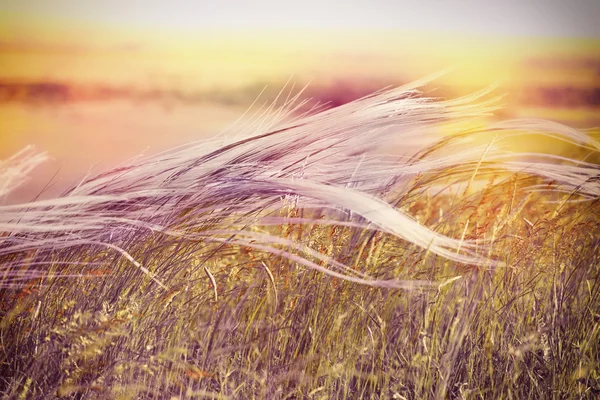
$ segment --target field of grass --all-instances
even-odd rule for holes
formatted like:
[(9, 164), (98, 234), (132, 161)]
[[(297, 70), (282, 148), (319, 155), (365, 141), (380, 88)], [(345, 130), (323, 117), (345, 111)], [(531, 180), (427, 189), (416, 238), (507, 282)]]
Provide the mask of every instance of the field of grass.
[[(249, 117), (226, 134), (146, 158), (140, 158), (100, 176), (86, 178), (60, 198), (0, 207), (0, 393), (7, 398), (136, 399), (232, 398), (239, 399), (594, 399), (600, 395), (600, 189), (597, 138), (550, 122), (525, 120), (491, 123), (484, 118), (495, 109), (486, 93), (457, 100), (423, 99), (413, 85), (378, 93), (334, 109), (298, 114), (303, 105), (298, 96), (286, 99), (281, 110)], [(28, 149), (0, 165), (0, 196), (14, 189), (45, 156)], [(514, 145), (516, 136), (570, 142), (569, 154), (522, 153)], [(393, 144), (405, 150), (403, 155), (385, 155), (380, 148)]]

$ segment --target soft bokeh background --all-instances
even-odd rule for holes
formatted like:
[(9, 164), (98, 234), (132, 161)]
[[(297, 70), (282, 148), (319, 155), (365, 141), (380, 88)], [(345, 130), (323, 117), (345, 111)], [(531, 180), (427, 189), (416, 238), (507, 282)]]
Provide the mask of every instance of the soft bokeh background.
[(499, 117), (544, 117), (587, 129), (600, 125), (600, 0), (553, 1), (489, 1), (459, 0), (340, 2), (299, 1), (207, 2), (178, 0), (162, 1), (89, 1), (77, 0), (31, 1), (5, 0), (0, 2), (0, 160), (29, 144), (50, 152), (54, 159), (35, 174), (32, 181), (6, 202), (31, 200), (52, 178), (52, 184), (43, 196), (56, 195), (91, 169), (98, 172), (142, 153), (149, 154), (193, 140), (212, 137), (238, 118), (264, 89), (260, 101), (271, 101), (289, 80), (297, 89), (310, 82), (305, 94), (334, 107), (387, 85), (398, 85), (452, 67), (452, 71), (430, 85), (434, 95), (453, 97), (498, 83), (497, 93), (506, 93), (506, 106)]

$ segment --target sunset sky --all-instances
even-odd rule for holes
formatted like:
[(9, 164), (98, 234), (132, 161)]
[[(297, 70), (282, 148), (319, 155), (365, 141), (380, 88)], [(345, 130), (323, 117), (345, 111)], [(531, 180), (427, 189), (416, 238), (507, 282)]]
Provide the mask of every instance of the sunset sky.
[(599, 52), (597, 42), (586, 43), (600, 36), (600, 26), (596, 18), (600, 13), (600, 2), (593, 0), (480, 1), (466, 0), (393, 1), (389, 0), (328, 2), (314, 0), (298, 1), (232, 1), (202, 2), (187, 0), (159, 1), (96, 1), (74, 0), (38, 1), (4, 0), (0, 5), (0, 55), (4, 59), (1, 77), (30, 80), (36, 78), (76, 81), (91, 80), (133, 85), (172, 85), (183, 79), (188, 87), (202, 86), (223, 88), (253, 81), (284, 80), (299, 73), (308, 81), (333, 74), (393, 75), (400, 70), (417, 70), (422, 75), (441, 68), (456, 67), (461, 84), (479, 85), (514, 77), (510, 76), (515, 60), (552, 51), (565, 54)]
[(58, 21), (75, 21), (132, 28), (192, 31), (202, 28), (218, 28), (261, 29), (265, 28), (338, 29), (396, 29), (435, 32), (458, 32), (491, 35), (527, 36), (563, 36), (594, 37), (600, 34), (596, 16), (600, 15), (600, 4), (594, 0), (538, 0), (532, 1), (506, 0), (497, 2), (473, 0), (444, 0), (412, 1), (404, 0), (334, 1), (325, 2), (316, 0), (290, 1), (271, 0), (202, 2), (190, 0), (152, 1), (131, 0), (126, 2), (115, 0), (96, 1), (74, 0), (38, 1), (4, 0), (2, 5), (3, 11), (9, 18), (40, 18)]

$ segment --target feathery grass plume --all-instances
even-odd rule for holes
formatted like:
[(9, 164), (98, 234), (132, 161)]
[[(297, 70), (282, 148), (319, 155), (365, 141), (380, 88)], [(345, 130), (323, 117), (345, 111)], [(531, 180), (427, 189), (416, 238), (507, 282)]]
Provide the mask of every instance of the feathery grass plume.
[[(199, 241), (203, 243), (244, 244), (291, 259), (334, 276), (372, 285), (406, 287), (408, 282), (382, 281), (365, 276), (317, 251), (288, 243), (272, 235), (252, 235), (249, 228), (258, 226), (284, 206), (287, 199), (294, 199), (294, 207), (300, 210), (324, 210), (331, 224), (348, 223), (347, 211), (352, 213), (352, 222), (357, 226), (381, 231), (455, 262), (484, 266), (499, 265), (490, 256), (485, 243), (449, 237), (430, 229), (402, 210), (408, 184), (417, 177), (424, 177), (425, 189), (445, 185), (472, 182), (475, 176), (516, 172), (541, 179), (531, 181), (530, 190), (574, 192), (579, 199), (596, 199), (600, 194), (599, 165), (539, 153), (521, 153), (503, 150), (502, 140), (526, 132), (556, 137), (598, 151), (599, 144), (586, 134), (557, 124), (534, 120), (507, 121), (442, 138), (439, 133), (451, 123), (462, 124), (475, 121), (494, 110), (494, 100), (481, 101), (488, 91), (452, 100), (440, 100), (420, 96), (422, 81), (394, 89), (384, 90), (336, 108), (295, 115), (304, 104), (297, 95), (287, 99), (279, 110), (273, 112), (273, 105), (229, 134), (179, 147), (150, 157), (138, 158), (116, 169), (84, 180), (59, 198), (0, 206), (0, 231), (7, 232), (0, 240), (0, 257), (6, 258), (3, 285), (19, 277), (17, 254), (33, 254), (31, 278), (50, 260), (61, 263), (61, 252), (115, 250), (163, 287), (161, 280), (135, 259), (127, 248), (130, 243), (147, 241), (156, 235), (167, 235), (180, 242)], [(1, 197), (15, 189), (27, 174), (47, 157), (28, 148), (0, 165)], [(491, 144), (473, 147), (468, 139), (473, 135), (493, 131), (497, 139)], [(401, 147), (401, 156), (382, 153), (381, 149), (395, 144)], [(327, 263), (329, 268), (320, 267), (309, 259), (316, 256)], [(295, 249), (300, 255), (281, 250), (281, 246)], [(305, 223), (316, 223), (318, 219), (309, 217)]]
[(5, 198), (8, 194), (27, 182), (29, 174), (39, 165), (48, 160), (48, 157), (46, 153), (42, 153), (36, 152), (32, 146), (27, 146), (22, 150), (6, 160), (0, 160), (0, 199)]

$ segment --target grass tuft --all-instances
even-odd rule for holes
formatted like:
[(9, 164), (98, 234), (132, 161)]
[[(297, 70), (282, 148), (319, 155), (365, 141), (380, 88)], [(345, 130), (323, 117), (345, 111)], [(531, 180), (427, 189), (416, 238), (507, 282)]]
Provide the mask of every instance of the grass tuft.
[[(598, 141), (589, 134), (546, 121), (528, 120), (482, 123), (495, 108), (485, 92), (454, 100), (429, 99), (419, 93), (421, 82), (385, 91), (333, 109), (304, 113), (299, 96), (288, 96), (280, 110), (273, 107), (213, 139), (190, 144), (146, 158), (138, 158), (112, 171), (84, 179), (59, 198), (0, 206), (0, 393), (9, 398), (171, 399), (175, 398), (454, 399), (501, 398), (515, 399), (596, 398), (600, 390), (600, 231)], [(29, 148), (0, 164), (0, 196), (7, 196), (46, 156)], [(577, 150), (568, 155), (518, 150), (513, 139), (529, 135), (564, 141)]]

